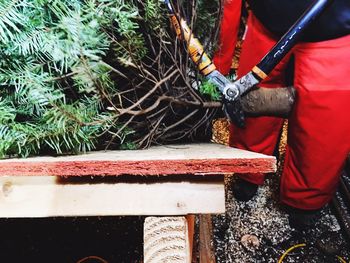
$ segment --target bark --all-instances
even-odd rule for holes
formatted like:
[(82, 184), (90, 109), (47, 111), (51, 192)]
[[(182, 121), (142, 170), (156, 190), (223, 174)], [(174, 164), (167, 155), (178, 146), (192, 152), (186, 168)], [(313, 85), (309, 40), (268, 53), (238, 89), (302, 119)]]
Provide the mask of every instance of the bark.
[(285, 118), (288, 117), (292, 109), (295, 99), (295, 89), (292, 87), (285, 87), (283, 88), (258, 88), (249, 92), (242, 99), (242, 106), (245, 113), (249, 116), (272, 116), (281, 117)]

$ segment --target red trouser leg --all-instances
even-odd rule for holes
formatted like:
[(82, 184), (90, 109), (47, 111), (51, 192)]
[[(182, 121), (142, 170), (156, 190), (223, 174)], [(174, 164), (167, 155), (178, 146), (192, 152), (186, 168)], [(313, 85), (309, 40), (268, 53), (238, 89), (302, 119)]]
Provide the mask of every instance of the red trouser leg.
[[(272, 155), (275, 149), (280, 133), (283, 122), (284, 119), (272, 117), (259, 117), (255, 118), (246, 118), (246, 129), (239, 129), (231, 123), (230, 130), (230, 146), (248, 150), (265, 154)], [(251, 70), (275, 44), (276, 40), (261, 24), (251, 13), (248, 20), (248, 30), (242, 48), (238, 73), (238, 78)], [(271, 73), (268, 78), (263, 81), (260, 86), (271, 88), (284, 86), (285, 78), (284, 71), (290, 56), (287, 56)], [(264, 174), (241, 174), (240, 177), (250, 182), (261, 185), (264, 181)]]
[(223, 16), (221, 21), (220, 38), (220, 48), (216, 53), (213, 60), (217, 68), (221, 73), (225, 75), (229, 73), (232, 64), (232, 60), (237, 40), (240, 22), (242, 0), (232, 0), (230, 1), (225, 1)]
[(288, 143), (284, 169), (281, 180), (281, 202), (302, 209), (319, 209), (330, 201), (338, 183), (341, 169), (350, 150), (350, 119), (349, 115), (350, 109), (350, 35), (333, 40), (314, 43), (301, 43), (294, 49), (295, 59), (295, 86), (297, 90), (297, 98), (293, 113), (289, 120)]

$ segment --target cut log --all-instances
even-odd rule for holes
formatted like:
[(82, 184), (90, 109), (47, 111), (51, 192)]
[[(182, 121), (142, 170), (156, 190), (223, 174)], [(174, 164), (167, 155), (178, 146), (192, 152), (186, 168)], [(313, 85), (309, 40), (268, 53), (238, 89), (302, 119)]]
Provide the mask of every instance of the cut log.
[(162, 262), (177, 263), (190, 263), (191, 261), (190, 245), (188, 231), (188, 225), (185, 217), (149, 217), (145, 219), (144, 228), (144, 263), (158, 263)]
[(180, 145), (169, 147), (162, 146), (150, 148), (146, 150), (124, 151), (94, 152), (77, 156), (51, 157), (38, 157), (23, 159), (9, 159), (0, 161), (0, 176), (61, 176), (65, 177), (72, 176), (115, 176), (127, 174), (130, 175), (168, 175), (185, 174), (196, 175), (219, 174), (246, 173), (262, 173), (275, 172), (276, 168), (276, 161), (274, 157), (237, 149), (222, 145), (210, 143), (206, 144), (200, 144)]
[(259, 88), (252, 90), (242, 97), (242, 107), (244, 111), (247, 116), (272, 116), (286, 118), (289, 116), (294, 104), (296, 91), (294, 87), (284, 87), (282, 88)]

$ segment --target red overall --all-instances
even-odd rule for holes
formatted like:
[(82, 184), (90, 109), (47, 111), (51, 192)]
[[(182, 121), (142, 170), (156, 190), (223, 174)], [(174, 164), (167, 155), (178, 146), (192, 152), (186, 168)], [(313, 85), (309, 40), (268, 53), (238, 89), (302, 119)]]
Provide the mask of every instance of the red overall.
[[(299, 43), (289, 54), (259, 86), (270, 88), (285, 86), (285, 69), (291, 54), (295, 57), (294, 85), (297, 91), (296, 102), (289, 120), (288, 142), (283, 173), (281, 178), (280, 193), (281, 202), (297, 208), (308, 210), (318, 209), (328, 203), (336, 189), (340, 173), (350, 149), (350, 78), (350, 35), (339, 38), (321, 42)], [(230, 146), (271, 155), (274, 151), (280, 134), (283, 119), (272, 117), (246, 118), (246, 129), (240, 129), (231, 124), (230, 131)], [(248, 30), (243, 44), (238, 73), (238, 77), (247, 73), (253, 66), (257, 64), (275, 43), (277, 39), (267, 31), (254, 15), (250, 14), (248, 20)], [(220, 49), (215, 56), (214, 62), (223, 75), (229, 72), (238, 31), (241, 8), (241, 0), (232, 0), (225, 5), (220, 37), (221, 44)], [(264, 184), (264, 174), (239, 175), (246, 180), (256, 184)]]

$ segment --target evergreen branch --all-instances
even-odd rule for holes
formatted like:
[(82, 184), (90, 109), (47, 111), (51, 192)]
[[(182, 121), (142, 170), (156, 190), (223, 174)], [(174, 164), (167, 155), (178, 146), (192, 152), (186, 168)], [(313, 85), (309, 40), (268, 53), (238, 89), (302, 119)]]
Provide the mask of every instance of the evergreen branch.
[(28, 32), (24, 32), (21, 34), (16, 35), (14, 38), (14, 48), (18, 50), (19, 54), (24, 55), (22, 56), (35, 55), (37, 52), (42, 53), (45, 49), (45, 45), (47, 45), (46, 41), (47, 37), (46, 35), (49, 31), (49, 29), (45, 29), (43, 28), (39, 29), (37, 28)]
[(10, 0), (12, 1), (8, 1), (0, 2), (0, 40), (1, 40), (6, 43), (13, 39), (14, 35), (12, 31), (13, 30), (17, 32), (21, 32), (18, 26), (20, 25), (24, 26), (25, 24), (26, 18), (21, 12), (19, 8), (21, 6), (28, 6), (28, 4), (23, 0)]
[[(189, 136), (195, 131), (203, 128), (202, 123), (207, 122), (221, 103), (208, 101), (189, 85), (188, 67), (193, 67), (187, 60), (188, 55), (173, 37), (161, 3), (157, 0), (98, 0), (0, 0), (0, 156), (16, 155), (21, 156), (44, 153), (59, 153), (75, 152), (107, 147), (119, 148), (128, 147), (134, 148), (137, 142), (143, 147), (155, 142)], [(185, 7), (181, 10), (195, 24), (204, 22), (199, 31), (208, 31), (198, 37), (204, 41), (210, 52), (213, 48), (205, 34), (209, 32), (204, 25), (207, 18), (212, 21), (217, 1), (197, 0), (199, 4), (193, 5), (193, 1), (178, 0), (178, 5)], [(199, 20), (196, 15), (194, 6), (198, 6), (201, 12), (197, 12)], [(205, 88), (210, 93), (215, 93), (214, 89)], [(214, 31), (215, 27), (207, 24)]]

